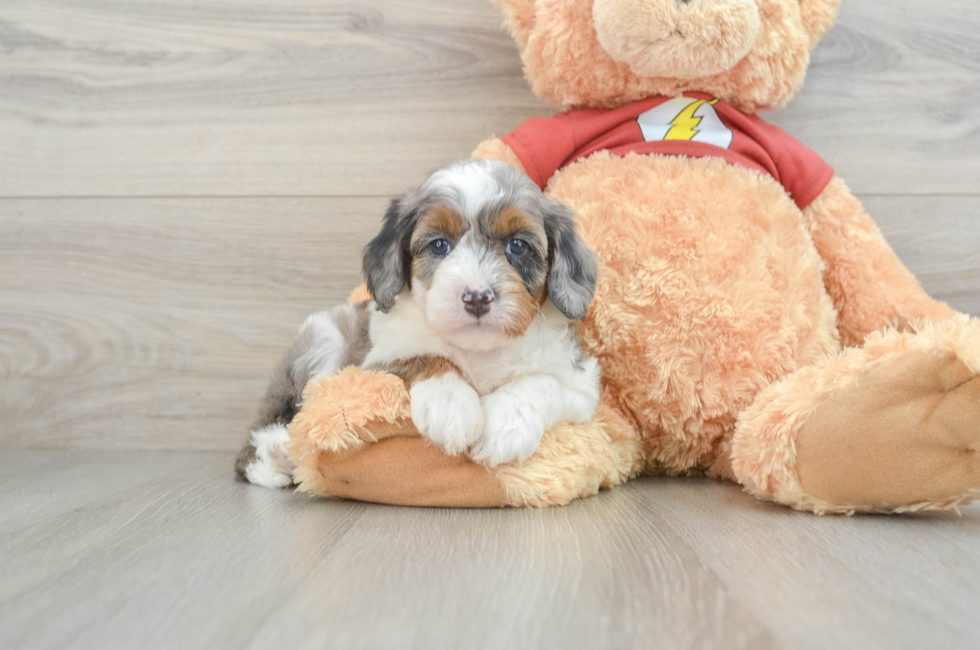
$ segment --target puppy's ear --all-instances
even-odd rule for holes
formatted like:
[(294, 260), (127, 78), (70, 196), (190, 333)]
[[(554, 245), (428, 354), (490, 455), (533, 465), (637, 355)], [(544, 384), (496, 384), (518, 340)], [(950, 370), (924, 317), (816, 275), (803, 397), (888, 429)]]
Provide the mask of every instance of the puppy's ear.
[(408, 192), (392, 200), (384, 217), (381, 232), (363, 249), (362, 268), (368, 290), (382, 312), (387, 313), (394, 305), (395, 299), (409, 280), (411, 264), (410, 240), (418, 219), (419, 204), (414, 192)]
[(595, 256), (575, 230), (573, 210), (561, 203), (549, 200), (545, 206), (544, 221), (548, 239), (550, 271), (549, 276), (549, 296), (554, 305), (567, 317), (572, 320), (584, 320), (586, 316), (594, 294), (598, 272)]

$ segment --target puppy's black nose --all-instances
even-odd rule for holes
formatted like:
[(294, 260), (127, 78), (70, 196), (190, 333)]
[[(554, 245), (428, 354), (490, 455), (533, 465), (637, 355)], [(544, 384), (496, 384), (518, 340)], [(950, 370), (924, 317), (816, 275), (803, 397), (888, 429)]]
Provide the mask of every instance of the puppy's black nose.
[(462, 298), (465, 306), (465, 310), (478, 318), (490, 311), (490, 304), (494, 299), (494, 295), (492, 291), (488, 289), (476, 291), (467, 288), (463, 293)]

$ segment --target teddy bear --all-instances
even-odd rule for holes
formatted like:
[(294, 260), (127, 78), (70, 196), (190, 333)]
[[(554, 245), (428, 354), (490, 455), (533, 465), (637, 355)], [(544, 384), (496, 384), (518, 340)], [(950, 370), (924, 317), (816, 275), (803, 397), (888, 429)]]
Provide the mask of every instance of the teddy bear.
[[(463, 456), (449, 456), (420, 437), (412, 425), (407, 390), (398, 377), (351, 368), (309, 385), (287, 443), (300, 491), (390, 504), (457, 507), (558, 506), (642, 475), (703, 475), (736, 482), (755, 497), (816, 514), (954, 509), (976, 497), (980, 480), (980, 322), (931, 298), (898, 259), (858, 200), (819, 156), (757, 115), (785, 104), (802, 84), (812, 49), (834, 20), (840, 0), (496, 0), (518, 45), (532, 91), (565, 112), (532, 119), (502, 138), (492, 138), (478, 145), (473, 157), (503, 160), (528, 174), (547, 194), (576, 210), (582, 235), (602, 265), (595, 299), (581, 330), (583, 345), (602, 365), (602, 398), (593, 422), (555, 426), (528, 461), (487, 468)], [(368, 298), (363, 287), (351, 299)]]

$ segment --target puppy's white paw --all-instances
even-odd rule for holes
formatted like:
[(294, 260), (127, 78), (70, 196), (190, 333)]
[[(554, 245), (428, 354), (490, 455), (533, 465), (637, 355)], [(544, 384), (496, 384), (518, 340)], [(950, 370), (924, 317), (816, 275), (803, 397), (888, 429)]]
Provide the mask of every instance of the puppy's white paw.
[(456, 455), (466, 450), (472, 443), (478, 439), (483, 430), (484, 418), (479, 396), (473, 388), (461, 378), (454, 374), (448, 373), (415, 383), (410, 390), (410, 396), (412, 420), (420, 434), (441, 447), (450, 455)]
[(540, 444), (544, 431), (544, 425), (541, 417), (529, 401), (506, 393), (492, 393), (481, 398), (486, 420), (483, 435), (471, 451), (471, 458), (489, 467), (516, 460), (522, 462), (532, 455)]
[(251, 483), (270, 488), (281, 488), (290, 486), (293, 481), (292, 474), (296, 467), (290, 460), (284, 444), (290, 439), (285, 425), (273, 424), (252, 432), (251, 439), (252, 444), (255, 448), (255, 460), (251, 462), (245, 470), (246, 479)]

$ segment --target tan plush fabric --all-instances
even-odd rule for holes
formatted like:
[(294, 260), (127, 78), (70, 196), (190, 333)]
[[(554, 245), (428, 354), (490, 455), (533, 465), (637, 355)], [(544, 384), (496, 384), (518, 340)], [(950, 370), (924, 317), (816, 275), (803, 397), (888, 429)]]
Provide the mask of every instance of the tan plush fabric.
[(980, 439), (976, 427), (974, 408), (980, 401), (980, 378), (951, 352), (909, 352), (887, 360), (865, 371), (857, 380), (835, 392), (807, 421), (797, 437), (797, 470), (802, 491), (817, 500), (838, 504), (850, 504), (861, 510), (887, 510), (919, 502), (945, 501), (952, 495), (967, 495), (977, 486), (976, 477), (980, 469)]
[(802, 369), (768, 388), (740, 417), (731, 455), (736, 478), (754, 495), (808, 511), (850, 513), (858, 511), (894, 512), (953, 508), (972, 499), (980, 484), (980, 470), (975, 451), (980, 440), (980, 402), (976, 378), (980, 371), (980, 320), (959, 316), (937, 324), (926, 321), (914, 325), (919, 331), (890, 331), (871, 334), (862, 348), (854, 348)]
[(352, 291), (348, 298), (348, 304), (354, 304), (373, 299), (367, 289), (366, 285), (362, 284)]
[(297, 468), (293, 474), (301, 492), (400, 505), (464, 507), (490, 507), (507, 505), (506, 492), (501, 483), (484, 468), (464, 458), (448, 456), (419, 436), (411, 421), (408, 392), (403, 381), (393, 375), (366, 371), (351, 367), (332, 377), (323, 378), (307, 386), (305, 406), (290, 425), (291, 441), (286, 445)]
[(804, 212), (804, 220), (814, 244), (824, 261), (824, 283), (838, 311), (837, 325), (845, 346), (859, 346), (869, 334), (887, 324), (927, 318), (938, 322), (953, 317), (954, 311), (945, 304), (929, 297), (912, 274), (906, 269), (885, 240), (876, 225), (841, 179), (835, 178), (819, 197)]
[(608, 407), (601, 406), (595, 422), (585, 425), (559, 425), (547, 433), (537, 454), (524, 465), (511, 464), (489, 470), (463, 456), (451, 457), (421, 438), (411, 422), (408, 392), (403, 381), (392, 375), (349, 368), (333, 377), (323, 378), (307, 387), (305, 407), (290, 425), (291, 439), (287, 446), (297, 467), (294, 476), (301, 492), (400, 505), (459, 507), (542, 506), (563, 505), (574, 499), (594, 494), (601, 488), (612, 487), (636, 475), (642, 467), (641, 444), (628, 421)]
[(700, 2), (687, 5), (676, 0), (594, 0), (592, 16), (597, 39), (603, 50), (617, 62), (627, 64), (633, 73), (646, 77), (664, 76), (673, 78), (690, 79), (720, 74), (732, 68), (750, 52), (759, 36), (762, 22), (756, 0), (733, 0)]
[(506, 490), (508, 505), (537, 507), (563, 505), (575, 499), (593, 495), (601, 489), (608, 489), (638, 475), (643, 470), (644, 460), (642, 442), (629, 421), (607, 405), (608, 398), (599, 407), (595, 423), (580, 425), (560, 424), (547, 433), (539, 450), (524, 465), (510, 464), (498, 468), (494, 471)]
[(832, 25), (837, 13), (841, 0), (800, 0), (801, 22), (810, 39), (811, 47), (815, 46), (826, 32)]
[[(742, 110), (750, 112), (769, 110), (784, 105), (802, 84), (809, 62), (809, 52), (832, 21), (839, 0), (755, 0), (758, 10), (758, 33), (749, 52), (729, 69), (706, 76), (683, 78), (676, 75), (645, 76), (611, 55), (598, 39), (592, 1), (543, 0), (527, 1), (494, 0), (505, 9), (506, 23), (520, 46), (526, 74), (535, 94), (560, 107), (587, 107), (610, 108), (655, 95), (675, 96), (687, 91), (701, 91), (722, 99)], [(646, 31), (672, 33), (684, 21), (687, 29), (697, 32), (703, 27), (683, 20), (688, 13), (705, 11), (700, 5), (724, 5), (712, 0), (681, 5), (678, 11), (667, 11), (662, 0), (649, 0), (650, 4), (663, 9), (645, 13)], [(720, 33), (715, 43), (693, 38), (694, 48), (687, 55), (706, 62), (724, 57), (718, 54), (731, 48), (732, 37)], [(602, 40), (608, 45), (613, 36), (607, 32)], [(654, 19), (668, 22), (657, 24)]]
[(630, 155), (622, 159), (601, 152), (558, 173), (548, 187), (549, 193), (577, 210), (582, 236), (603, 262), (595, 301), (583, 330), (583, 344), (601, 362), (604, 384), (637, 425), (645, 441), (649, 466), (673, 474), (706, 469), (726, 475), (726, 449), (737, 417), (773, 379), (839, 350), (833, 307), (822, 285), (822, 263), (800, 223), (799, 210), (771, 178), (729, 165), (722, 160)]
[(491, 138), (481, 143), (474, 151), (471, 157), (477, 159), (490, 159), (505, 162), (516, 168), (522, 172), (526, 173), (525, 167), (513, 150), (499, 138)]

